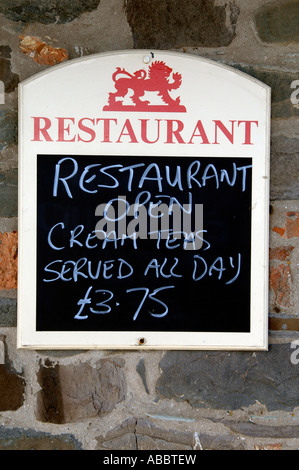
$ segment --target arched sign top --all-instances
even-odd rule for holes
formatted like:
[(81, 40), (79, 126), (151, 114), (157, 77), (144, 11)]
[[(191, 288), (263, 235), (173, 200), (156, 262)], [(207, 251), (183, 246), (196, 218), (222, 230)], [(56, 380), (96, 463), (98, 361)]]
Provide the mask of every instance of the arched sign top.
[[(220, 153), (214, 145), (228, 145), (229, 151), (237, 154), (239, 146), (249, 154), (253, 138), (259, 136), (257, 109), (268, 107), (269, 88), (257, 80), (231, 68), (208, 60), (185, 54), (160, 51), (125, 51), (120, 53), (100, 54), (79, 59), (57, 66), (26, 81), (19, 87), (25, 100), (30, 94), (30, 107), (31, 137), (32, 142), (51, 142), (52, 147), (62, 144), (69, 150), (98, 142), (109, 151), (111, 144), (139, 143), (131, 149), (139, 153), (141, 144), (146, 152), (152, 153), (151, 144), (171, 155), (174, 150), (168, 144), (177, 143), (175, 153), (198, 154), (198, 150), (205, 155)], [(157, 120), (159, 120), (159, 137), (150, 139), (146, 134), (157, 134)], [(49, 112), (41, 115), (37, 112), (42, 107)], [(122, 145), (116, 151), (122, 154)], [(56, 115), (52, 121), (50, 111)]]
[(251, 81), (253, 85), (256, 85), (267, 90), (270, 89), (268, 85), (249, 75), (232, 67), (214, 60), (195, 55), (178, 52), (163, 50), (134, 50), (113, 51), (98, 53), (70, 60), (54, 66), (36, 74), (22, 82), (20, 86), (24, 86), (34, 81), (41, 80), (46, 76), (53, 74), (63, 73), (63, 69), (67, 69), (71, 70), (78, 67), (86, 70), (87, 65), (94, 67), (94, 71), (100, 65), (111, 60), (115, 64), (118, 59), (122, 61), (129, 62), (133, 60), (139, 67), (144, 69), (152, 67), (152, 63), (158, 61), (166, 63), (173, 60), (180, 61), (184, 63), (189, 62), (191, 67), (204, 67), (211, 70), (215, 70), (215, 73), (231, 74), (234, 76), (239, 76), (240, 80)]
[(270, 104), (270, 89), (264, 84), (227, 66), (195, 56), (176, 52), (137, 50), (98, 54), (67, 62), (20, 83), (20, 150), (19, 157), (20, 185), (19, 189), (20, 209), (19, 323), (18, 332), (19, 347), (62, 348), (133, 348), (214, 349), (267, 349), (267, 276)]

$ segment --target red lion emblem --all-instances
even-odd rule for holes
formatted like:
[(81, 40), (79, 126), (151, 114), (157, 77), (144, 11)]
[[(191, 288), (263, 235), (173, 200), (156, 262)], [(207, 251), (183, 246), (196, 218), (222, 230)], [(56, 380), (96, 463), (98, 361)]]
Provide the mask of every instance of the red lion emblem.
[[(148, 73), (143, 69), (139, 70), (132, 74), (128, 72), (123, 68), (118, 67), (112, 76), (116, 92), (109, 94), (108, 104), (102, 109), (109, 111), (143, 111), (186, 112), (186, 108), (180, 104), (180, 96), (173, 100), (169, 93), (173, 90), (177, 89), (181, 86), (182, 80), (181, 74), (177, 73), (172, 73), (172, 69), (166, 65), (163, 61), (155, 61), (149, 66)], [(146, 92), (157, 92), (165, 104), (157, 105), (151, 105), (149, 101), (143, 101), (140, 99)], [(124, 98), (129, 92), (129, 90), (133, 90), (133, 94), (131, 98), (133, 105), (124, 105), (122, 100), (117, 100), (117, 98)]]

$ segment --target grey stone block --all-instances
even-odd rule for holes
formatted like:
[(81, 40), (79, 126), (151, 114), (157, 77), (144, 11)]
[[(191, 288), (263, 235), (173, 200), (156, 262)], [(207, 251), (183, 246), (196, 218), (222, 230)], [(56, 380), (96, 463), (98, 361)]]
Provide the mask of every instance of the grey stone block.
[(15, 327), (17, 324), (17, 303), (16, 299), (6, 298), (1, 298), (0, 296), (0, 326), (3, 327)]
[(299, 43), (299, 30), (298, 26), (299, 18), (299, 4), (298, 0), (292, 0), (286, 3), (278, 1), (265, 5), (256, 12), (255, 17), (256, 30), (260, 38), (263, 42), (274, 43), (288, 43), (292, 42)]
[(297, 391), (299, 386), (299, 366), (291, 363), (291, 355), (292, 351), (289, 344), (271, 345), (268, 352), (206, 352), (202, 351), (174, 352), (167, 352), (161, 361), (160, 366), (163, 372), (157, 383), (156, 390), (161, 398), (173, 398), (179, 401), (187, 400), (194, 407), (209, 407), (217, 409), (232, 410), (250, 406), (257, 401), (266, 406), (268, 410), (292, 410), (299, 405), (299, 399)]
[(72, 0), (71, 2), (68, 0), (30, 0), (2, 0), (0, 6), (0, 13), (4, 14), (8, 20), (19, 21), (26, 23), (30, 23), (39, 22), (44, 24), (59, 23), (66, 23), (72, 21), (83, 13), (95, 10), (98, 6), (101, 0), (86, 0), (83, 2), (79, 0)]
[(154, 48), (158, 49), (189, 46), (197, 46), (216, 47), (227, 46), (231, 43), (235, 36), (235, 31), (239, 13), (239, 9), (234, 2), (230, 1), (215, 4), (214, 0), (191, 0), (186, 1), (176, 0), (170, 2), (166, 0), (127, 0), (126, 5), (126, 9), (128, 21), (133, 33), (134, 48)]
[(82, 450), (81, 443), (77, 441), (72, 434), (65, 434), (53, 435), (49, 433), (36, 431), (31, 429), (11, 428), (0, 427), (0, 450)]

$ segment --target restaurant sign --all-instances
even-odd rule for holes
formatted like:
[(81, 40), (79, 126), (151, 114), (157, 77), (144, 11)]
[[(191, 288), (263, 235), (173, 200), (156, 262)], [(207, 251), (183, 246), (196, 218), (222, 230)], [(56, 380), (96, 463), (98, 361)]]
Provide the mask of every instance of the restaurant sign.
[(22, 348), (199, 349), (267, 349), (268, 245), (270, 90), (266, 85), (230, 67), (196, 56), (174, 52), (134, 50), (92, 55), (67, 62), (36, 75), (20, 84), (19, 161), (19, 225), (18, 346)]

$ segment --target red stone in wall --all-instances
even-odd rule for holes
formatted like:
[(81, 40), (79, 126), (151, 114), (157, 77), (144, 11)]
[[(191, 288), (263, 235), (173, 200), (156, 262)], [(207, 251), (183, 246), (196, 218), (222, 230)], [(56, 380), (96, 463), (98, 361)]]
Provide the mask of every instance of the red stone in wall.
[(270, 286), (274, 293), (274, 301), (277, 306), (284, 307), (288, 307), (292, 306), (292, 277), (290, 265), (281, 264), (270, 267)]
[(62, 48), (55, 48), (47, 44), (38, 37), (30, 36), (21, 36), (20, 48), (22, 52), (33, 59), (33, 60), (41, 65), (47, 65), (51, 66), (61, 62), (65, 61), (69, 58), (66, 50)]
[(4, 233), (0, 233), (0, 289), (13, 289), (17, 288), (17, 261), (18, 243), (18, 239), (17, 232), (6, 232)]
[(286, 239), (294, 238), (295, 237), (299, 237), (299, 212), (287, 212), (286, 215), (286, 219), (285, 226), (283, 227), (273, 227), (273, 231), (277, 233), (282, 237)]
[(270, 248), (269, 256), (270, 260), (274, 260), (287, 261), (289, 260), (289, 257), (294, 248), (294, 246), (281, 246), (283, 247)]

